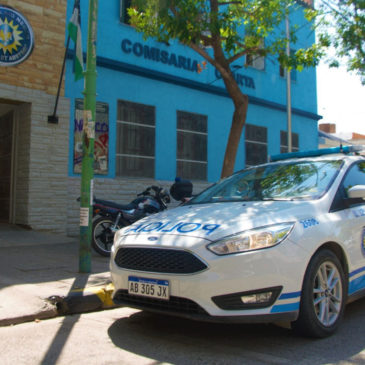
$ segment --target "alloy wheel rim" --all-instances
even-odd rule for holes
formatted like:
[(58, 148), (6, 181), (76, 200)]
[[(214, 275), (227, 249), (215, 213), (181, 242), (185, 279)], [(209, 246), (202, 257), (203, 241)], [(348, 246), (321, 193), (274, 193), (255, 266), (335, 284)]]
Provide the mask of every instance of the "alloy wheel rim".
[(323, 326), (329, 327), (335, 323), (340, 314), (342, 306), (342, 283), (340, 273), (336, 266), (331, 262), (327, 261), (322, 263), (317, 272), (314, 280), (313, 297), (313, 302), (316, 315), (318, 319)]

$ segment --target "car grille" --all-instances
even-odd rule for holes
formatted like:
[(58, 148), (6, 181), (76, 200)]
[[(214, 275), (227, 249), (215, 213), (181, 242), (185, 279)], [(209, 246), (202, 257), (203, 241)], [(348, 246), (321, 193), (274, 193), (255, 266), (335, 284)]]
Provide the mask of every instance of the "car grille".
[(204, 263), (195, 256), (187, 251), (166, 249), (126, 247), (122, 247), (118, 251), (115, 257), (115, 262), (120, 268), (150, 272), (163, 273), (186, 274), (195, 273), (206, 269), (208, 267)]
[(163, 300), (133, 295), (128, 294), (128, 290), (118, 290), (114, 296), (113, 301), (117, 304), (121, 304), (140, 309), (157, 311), (162, 312), (166, 312), (177, 315), (185, 315), (191, 317), (197, 316), (198, 317), (205, 316), (209, 317), (209, 314), (201, 307), (196, 303), (190, 300), (189, 299), (171, 296), (169, 300)]

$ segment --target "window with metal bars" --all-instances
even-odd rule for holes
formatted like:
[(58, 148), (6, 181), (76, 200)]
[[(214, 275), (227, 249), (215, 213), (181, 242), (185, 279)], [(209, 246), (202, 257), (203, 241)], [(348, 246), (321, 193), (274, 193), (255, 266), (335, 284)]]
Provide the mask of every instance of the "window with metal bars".
[(208, 134), (207, 117), (208, 116), (181, 111), (177, 111), (177, 176), (188, 179), (199, 180), (207, 180), (207, 136)]
[(267, 148), (267, 128), (248, 124), (246, 124), (245, 129), (245, 142), (246, 162), (246, 166), (251, 166), (267, 162), (267, 155), (268, 157)]
[[(280, 153), (287, 153), (288, 151), (288, 135), (287, 131), (280, 131)], [(296, 133), (292, 133), (292, 152), (296, 152), (299, 151), (299, 135)]]
[(154, 178), (155, 170), (155, 107), (126, 101), (118, 101), (117, 122), (117, 136), (116, 140), (117, 144), (116, 153), (116, 176), (141, 177), (145, 177)]

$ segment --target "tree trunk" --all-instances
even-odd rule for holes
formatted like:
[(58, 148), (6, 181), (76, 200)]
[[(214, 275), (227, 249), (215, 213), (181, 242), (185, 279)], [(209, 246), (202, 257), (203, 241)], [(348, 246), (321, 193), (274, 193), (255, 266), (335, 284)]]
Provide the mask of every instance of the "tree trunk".
[(242, 132), (246, 121), (248, 105), (248, 96), (242, 93), (239, 88), (233, 87), (226, 87), (234, 103), (235, 108), (232, 120), (232, 123), (229, 136), (227, 143), (224, 160), (221, 174), (221, 178), (231, 175), (234, 171), (234, 167), (239, 143), (241, 138)]

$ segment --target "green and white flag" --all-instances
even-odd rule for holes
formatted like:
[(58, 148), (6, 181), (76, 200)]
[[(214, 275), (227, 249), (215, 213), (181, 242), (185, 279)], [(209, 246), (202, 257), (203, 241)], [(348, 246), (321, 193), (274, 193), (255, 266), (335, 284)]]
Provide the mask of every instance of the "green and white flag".
[(84, 77), (83, 73), (84, 71), (83, 62), (82, 41), (81, 36), (80, 13), (80, 0), (75, 0), (75, 2), (72, 16), (68, 24), (68, 29), (69, 35), (75, 44), (75, 53), (76, 51), (75, 58), (74, 66), (75, 76), (75, 81), (77, 81)]

